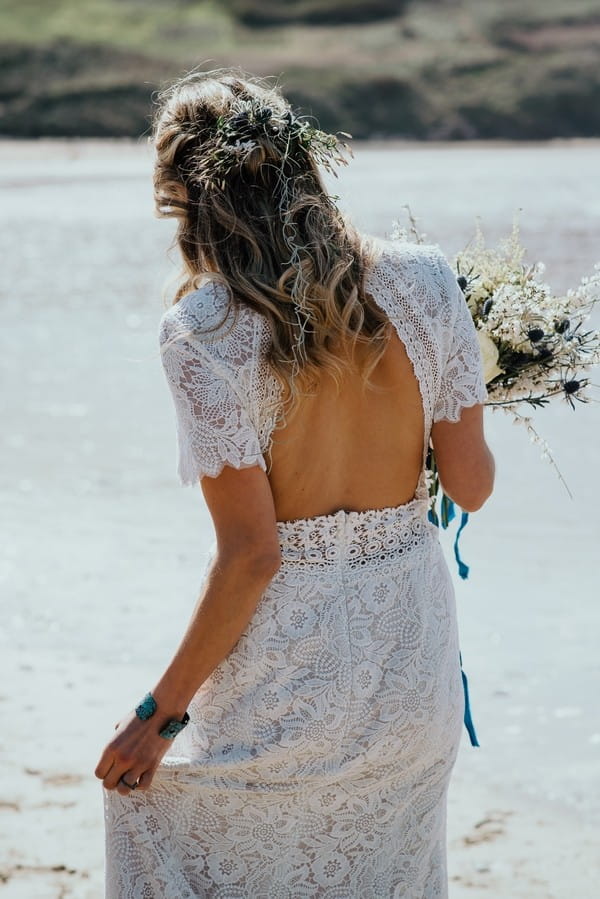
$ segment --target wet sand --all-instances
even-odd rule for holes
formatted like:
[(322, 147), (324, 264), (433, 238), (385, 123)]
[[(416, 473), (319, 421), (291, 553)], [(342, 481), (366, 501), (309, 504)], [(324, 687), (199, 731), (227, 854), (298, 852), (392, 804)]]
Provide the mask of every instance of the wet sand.
[[(157, 330), (165, 281), (177, 271), (166, 252), (174, 227), (153, 217), (148, 146), (121, 142), (44, 142), (0, 142), (0, 227), (3, 264), (0, 284), (2, 411), (0, 586), (2, 598), (0, 713), (0, 894), (12, 897), (100, 899), (102, 892), (102, 798), (92, 770), (116, 720), (141, 697), (170, 656), (197, 595), (212, 533), (199, 489), (180, 489), (175, 477), (174, 415), (158, 357)], [(469, 581), (457, 583), (463, 659), (470, 678), (473, 712), (482, 747), (472, 750), (465, 736), (449, 797), (450, 896), (537, 899), (595, 896), (600, 872), (600, 737), (598, 635), (600, 611), (597, 565), (600, 421), (597, 403), (573, 411), (562, 404), (537, 416), (537, 425), (550, 444), (573, 495), (572, 500), (526, 436), (503, 415), (488, 415), (488, 431), (498, 464), (497, 492), (464, 532), (463, 554), (472, 567)], [(478, 214), (491, 241), (507, 233), (518, 207), (530, 260), (543, 258), (548, 281), (559, 290), (572, 285), (600, 259), (600, 195), (596, 189), (599, 141), (540, 144), (356, 146), (356, 158), (333, 185), (343, 204), (363, 230), (384, 235), (408, 202), (425, 232), (451, 256), (471, 235)]]

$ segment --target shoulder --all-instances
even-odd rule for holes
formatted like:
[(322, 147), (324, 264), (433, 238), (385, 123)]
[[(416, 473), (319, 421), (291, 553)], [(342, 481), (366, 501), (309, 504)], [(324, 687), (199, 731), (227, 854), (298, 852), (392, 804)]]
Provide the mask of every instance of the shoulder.
[(455, 306), (458, 286), (455, 273), (446, 256), (438, 244), (430, 243), (426, 244), (394, 239), (375, 239), (375, 261), (368, 275), (368, 280), (373, 279), (378, 283), (402, 294), (406, 301), (412, 303), (431, 318), (446, 317)]
[(453, 272), (444, 253), (438, 244), (430, 243), (421, 243), (392, 239), (381, 239), (377, 238), (372, 241), (375, 248), (375, 264), (374, 269), (390, 267), (399, 275), (411, 279), (429, 275), (447, 278)]
[(225, 359), (230, 356), (239, 362), (257, 350), (258, 343), (264, 340), (264, 332), (267, 327), (263, 316), (243, 303), (236, 302), (226, 284), (214, 278), (183, 297), (164, 312), (160, 320), (158, 334), (162, 353), (175, 344), (183, 342), (196, 348), (202, 355), (219, 356)]
[(226, 286), (219, 281), (210, 280), (197, 289), (185, 295), (164, 312), (159, 322), (159, 340), (161, 345), (170, 338), (180, 338), (185, 337), (203, 339), (219, 339), (233, 323), (236, 311)]

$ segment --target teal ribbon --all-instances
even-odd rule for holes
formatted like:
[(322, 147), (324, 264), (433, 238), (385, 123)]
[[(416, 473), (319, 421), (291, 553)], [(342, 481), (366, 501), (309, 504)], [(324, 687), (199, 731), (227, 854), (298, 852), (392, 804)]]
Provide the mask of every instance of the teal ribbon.
[[(472, 718), (467, 676), (462, 666), (462, 658), (459, 651), (459, 660), (464, 696), (464, 725), (468, 733), (471, 745), (475, 747), (480, 747)], [(442, 494), (439, 517), (434, 508), (430, 508), (428, 512), (428, 520), (438, 527), (446, 529), (456, 516), (456, 510), (454, 502), (444, 494)], [(459, 544), (460, 537), (469, 520), (469, 514), (462, 510), (461, 518), (454, 542), (454, 553), (458, 568), (459, 577), (466, 579), (469, 573), (469, 566), (464, 563), (460, 555)]]
[(469, 736), (472, 747), (480, 747), (473, 722), (471, 712), (467, 676), (462, 666), (462, 658), (459, 651), (459, 661), (461, 672), (464, 696), (464, 724)]
[[(428, 520), (437, 527), (441, 526), (445, 530), (456, 516), (456, 510), (454, 502), (445, 494), (442, 494), (439, 517), (434, 508), (430, 508), (428, 512)], [(462, 559), (460, 554), (459, 543), (461, 535), (469, 520), (469, 514), (462, 510), (460, 524), (457, 531), (454, 543), (454, 555), (457, 563), (459, 576), (463, 579), (467, 579), (469, 574), (469, 566)]]
[(463, 579), (468, 579), (469, 567), (461, 559), (459, 548), (459, 540), (462, 532), (466, 526), (469, 520), (469, 514), (462, 510), (461, 521), (457, 531), (454, 543), (454, 553), (458, 568), (459, 576)]
[(439, 527), (439, 519), (437, 515), (437, 514), (433, 508), (428, 509), (428, 520), (437, 527)]
[(456, 515), (454, 502), (444, 493), (442, 494), (440, 514), (442, 526), (445, 530)]

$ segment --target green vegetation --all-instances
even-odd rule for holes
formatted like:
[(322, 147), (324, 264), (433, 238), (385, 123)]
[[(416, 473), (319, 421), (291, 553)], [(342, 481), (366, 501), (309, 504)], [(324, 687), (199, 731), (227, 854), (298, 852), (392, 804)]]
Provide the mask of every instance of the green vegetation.
[(152, 93), (171, 78), (195, 66), (237, 65), (254, 73), (275, 75), (292, 102), (316, 116), (324, 129), (349, 131), (357, 138), (398, 136), (431, 139), (460, 139), (502, 137), (520, 139), (600, 135), (600, 9), (597, 0), (411, 0), (179, 0), (2, 0), (0, 7), (0, 134), (18, 136), (135, 136), (148, 132)]
[(313, 25), (320, 24), (338, 25), (342, 23), (357, 22), (371, 22), (380, 18), (397, 18), (400, 13), (410, 0), (260, 0), (226, 0), (225, 5), (229, 8), (236, 19), (244, 24), (256, 27), (266, 27), (274, 25), (300, 23)]

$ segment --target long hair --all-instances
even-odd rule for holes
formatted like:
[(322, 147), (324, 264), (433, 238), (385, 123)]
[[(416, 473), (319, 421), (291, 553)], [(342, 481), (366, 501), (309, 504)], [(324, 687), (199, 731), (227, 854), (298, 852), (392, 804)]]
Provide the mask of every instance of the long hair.
[(268, 360), (284, 388), (286, 400), (294, 405), (300, 394), (325, 371), (338, 382), (348, 366), (358, 365), (366, 381), (383, 353), (388, 335), (386, 317), (363, 289), (364, 276), (375, 250), (340, 212), (324, 185), (318, 166), (343, 161), (342, 146), (333, 135), (327, 135), (297, 117), (278, 89), (240, 71), (230, 69), (191, 73), (171, 85), (159, 97), (153, 132), (156, 155), (154, 174), (155, 203), (158, 216), (178, 218), (177, 241), (183, 258), (184, 272), (173, 302), (196, 288), (207, 274), (225, 282), (233, 304), (248, 304), (268, 319), (272, 339)]

